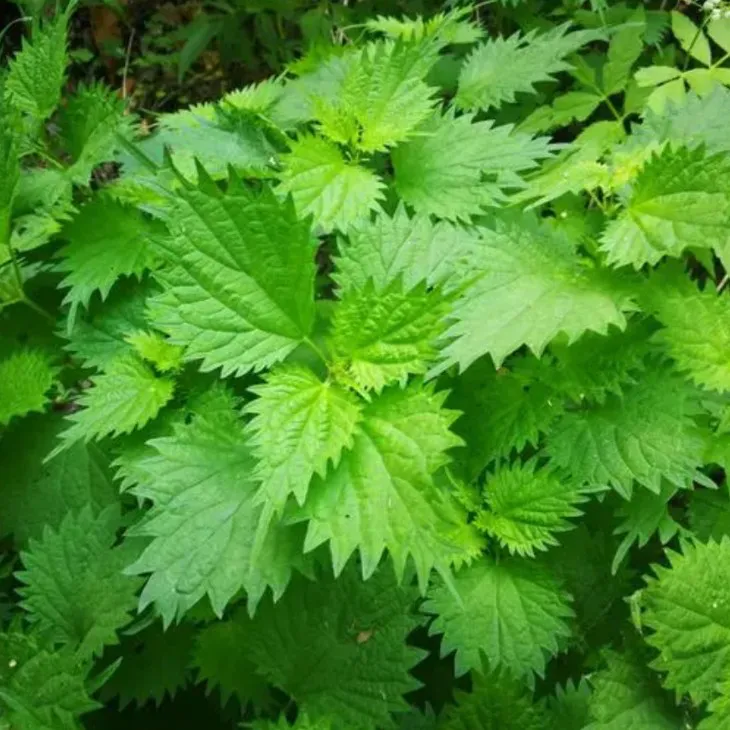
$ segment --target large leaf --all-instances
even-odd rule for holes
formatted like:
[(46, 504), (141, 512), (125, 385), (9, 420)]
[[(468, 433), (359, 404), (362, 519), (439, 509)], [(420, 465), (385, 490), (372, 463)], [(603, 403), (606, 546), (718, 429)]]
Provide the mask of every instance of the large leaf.
[(505, 558), (497, 562), (491, 557), (486, 557), (457, 573), (454, 587), (439, 585), (432, 589), (422, 611), (437, 615), (430, 627), (431, 634), (442, 634), (441, 651), (444, 656), (455, 651), (455, 665), (457, 676), (473, 669), (506, 670), (517, 677), (535, 672), (542, 675), (548, 656), (557, 652), (560, 640), (571, 634), (566, 621), (573, 615), (567, 595), (553, 576), (537, 563), (514, 558)]
[(344, 453), (337, 468), (324, 478), (314, 480), (301, 516), (309, 520), (305, 549), (309, 550), (329, 540), (335, 572), (339, 573), (353, 552), (359, 549), (364, 577), (373, 574), (384, 551), (388, 550), (398, 575), (403, 575), (408, 557), (413, 559), (420, 584), (424, 589), (432, 568), (447, 574), (452, 563), (460, 564), (479, 551), (479, 542), (459, 512), (435, 483), (432, 475), (449, 460), (446, 451), (461, 442), (448, 428), (458, 414), (441, 408), (445, 395), (414, 381), (405, 389), (389, 388), (363, 410), (363, 419), (356, 431), (352, 450)]
[(224, 194), (213, 186), (181, 192), (175, 200), (170, 220), (173, 236), (163, 250), (168, 266), (158, 275), (166, 291), (151, 302), (150, 308), (155, 324), (170, 336), (172, 343), (185, 347), (186, 359), (201, 360), (202, 370), (222, 369), (223, 376), (263, 369), (286, 357), (310, 332), (314, 319), (314, 244), (307, 224), (297, 220), (291, 203), (280, 203), (268, 189), (256, 193), (234, 178)]
[(70, 325), (73, 324), (74, 311), (79, 306), (88, 307), (92, 294), (98, 291), (104, 300), (118, 278), (124, 276), (141, 276), (153, 263), (153, 244), (166, 236), (164, 226), (143, 216), (138, 210), (103, 197), (97, 197), (88, 204), (64, 227), (62, 235), (68, 241), (61, 250), (61, 261), (58, 267), (66, 275), (61, 283), (61, 287), (69, 289), (63, 301), (72, 307)]
[(624, 310), (631, 305), (622, 282), (592, 267), (578, 253), (569, 241), (525, 215), (494, 220), (493, 227), (481, 229), (482, 245), (471, 263), (473, 280), (454, 307), (454, 322), (446, 333), (451, 342), (444, 348), (442, 369), (457, 362), (462, 370), (483, 354), (489, 354), (498, 366), (514, 351), (525, 344), (539, 356), (547, 344), (562, 331), (572, 341), (588, 330), (605, 333), (609, 325), (625, 326)]
[(361, 730), (394, 727), (391, 712), (403, 712), (408, 708), (401, 695), (419, 686), (408, 671), (421, 659), (422, 652), (406, 644), (406, 637), (419, 622), (410, 609), (416, 596), (413, 588), (398, 586), (390, 570), (382, 570), (364, 582), (353, 565), (338, 578), (322, 575), (315, 583), (298, 577), (279, 603), (267, 601), (252, 621), (241, 615), (237, 618), (246, 628), (246, 641), (234, 649), (251, 657), (262, 674), (297, 700), (300, 709), (315, 717), (336, 718), (338, 726)]
[(657, 578), (650, 580), (644, 592), (646, 609), (643, 622), (654, 631), (647, 639), (660, 653), (653, 665), (666, 674), (664, 685), (680, 694), (689, 694), (695, 702), (706, 701), (714, 696), (718, 683), (724, 679), (730, 669), (730, 603), (727, 596), (727, 587), (730, 583), (730, 539), (725, 538), (720, 542), (712, 541), (706, 544), (685, 543), (682, 554), (668, 552), (670, 567), (656, 567)]
[(379, 293), (400, 276), (407, 291), (424, 282), (430, 286), (440, 285), (449, 290), (468, 274), (469, 262), (480, 246), (474, 230), (444, 222), (433, 223), (428, 216), (422, 215), (411, 218), (401, 203), (392, 217), (381, 211), (371, 220), (363, 220), (348, 227), (346, 240), (341, 238), (338, 248), (339, 255), (336, 259), (336, 270), (333, 275), (341, 290), (363, 289), (370, 280)]
[(72, 425), (60, 435), (64, 443), (54, 451), (54, 455), (78, 441), (98, 440), (109, 435), (125, 434), (143, 426), (157, 415), (162, 407), (172, 398), (175, 382), (168, 378), (159, 377), (143, 361), (133, 354), (126, 354), (111, 362), (105, 372), (93, 378), (94, 385), (82, 394), (78, 401), (83, 410), (72, 413), (68, 418)]
[(469, 220), (480, 213), (484, 207), (495, 204), (504, 199), (503, 189), (524, 186), (520, 174), (537, 166), (539, 161), (549, 156), (550, 147), (545, 138), (534, 139), (526, 134), (514, 131), (511, 125), (495, 127), (491, 121), (474, 122), (471, 113), (456, 117), (452, 111), (443, 116), (437, 114), (419, 128), (419, 136), (395, 149), (392, 156), (395, 173), (395, 187), (401, 198), (418, 212), (452, 220)]
[(686, 372), (692, 380), (704, 387), (721, 391), (730, 390), (730, 302), (726, 294), (718, 294), (709, 282), (702, 291), (689, 279), (679, 267), (666, 267), (654, 274), (649, 285), (642, 298), (646, 308), (650, 309), (664, 326), (654, 337), (674, 360), (679, 370)]
[(635, 482), (658, 494), (663, 479), (681, 488), (689, 485), (694, 478), (707, 482), (697, 470), (703, 464), (704, 438), (691, 417), (696, 410), (692, 392), (673, 374), (660, 370), (645, 375), (639, 383), (626, 391), (624, 397), (611, 396), (604, 403), (585, 410), (566, 413), (557, 423), (548, 440), (547, 450), (554, 462), (579, 480), (595, 486), (610, 485), (626, 498), (630, 497)]
[(17, 544), (24, 547), (30, 538), (41, 539), (45, 527), (57, 530), (68, 513), (86, 508), (97, 511), (116, 502), (116, 493), (112, 485), (106, 459), (96, 445), (77, 443), (46, 464), (42, 462), (55, 445), (58, 434), (65, 426), (65, 420), (56, 415), (32, 415), (12, 425), (0, 438), (0, 532), (4, 535), (12, 533)]
[(141, 580), (123, 575), (122, 571), (133, 558), (136, 548), (132, 545), (113, 547), (121, 521), (117, 508), (108, 508), (96, 516), (88, 507), (76, 515), (70, 513), (55, 532), (46, 527), (42, 540), (31, 540), (27, 551), (22, 554), (24, 570), (15, 574), (24, 585), (20, 590), (22, 604), (37, 627), (58, 641), (71, 644), (83, 656), (100, 654), (105, 645), (117, 643), (117, 631), (130, 621), (137, 602), (136, 593)]
[(534, 84), (550, 80), (554, 74), (572, 68), (564, 59), (587, 43), (601, 37), (601, 33), (590, 30), (569, 32), (569, 24), (564, 24), (541, 34), (531, 31), (524, 35), (517, 33), (507, 38), (498, 37), (490, 39), (476, 48), (467, 59), (461, 70), (456, 102), (460, 108), (472, 110), (498, 107), (506, 102), (514, 102), (516, 93), (534, 93)]
[(227, 391), (219, 387), (212, 390), (205, 405), (192, 415), (190, 423), (176, 424), (173, 436), (155, 439), (149, 443), (157, 453), (145, 459), (139, 467), (147, 476), (133, 491), (138, 497), (151, 500), (153, 507), (140, 523), (130, 529), (130, 535), (147, 538), (149, 542), (139, 558), (128, 570), (133, 574), (151, 574), (139, 600), (142, 608), (154, 602), (166, 625), (181, 616), (204, 596), (208, 596), (215, 612), (221, 616), (226, 605), (241, 587), (246, 589), (252, 609), (269, 585), (278, 598), (288, 583), (292, 567), (301, 561), (301, 540), (296, 529), (272, 524), (271, 517), (255, 499), (259, 481), (253, 477), (256, 463), (243, 427), (234, 410), (235, 402)]
[(641, 170), (632, 187), (624, 211), (608, 225), (603, 235), (601, 249), (606, 252), (609, 262), (615, 265), (631, 265), (638, 269), (645, 264), (655, 264), (664, 256), (678, 257), (689, 247), (707, 248), (724, 242), (730, 219), (730, 161), (725, 154), (708, 155), (700, 147), (692, 150), (667, 145), (661, 153), (651, 158)]

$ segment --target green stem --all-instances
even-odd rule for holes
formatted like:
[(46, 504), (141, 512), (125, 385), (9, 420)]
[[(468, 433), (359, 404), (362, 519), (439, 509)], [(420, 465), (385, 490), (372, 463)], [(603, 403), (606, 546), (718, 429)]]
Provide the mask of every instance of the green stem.
[(306, 337), (303, 341), (322, 361), (325, 365), (325, 366), (329, 367), (329, 361), (327, 357), (321, 348), (310, 338)]
[(688, 67), (691, 56), (691, 52), (693, 49), (695, 44), (699, 38), (709, 21), (709, 14), (705, 19), (701, 26), (699, 26), (693, 38), (686, 51), (686, 56), (684, 61), (682, 70), (686, 71)]

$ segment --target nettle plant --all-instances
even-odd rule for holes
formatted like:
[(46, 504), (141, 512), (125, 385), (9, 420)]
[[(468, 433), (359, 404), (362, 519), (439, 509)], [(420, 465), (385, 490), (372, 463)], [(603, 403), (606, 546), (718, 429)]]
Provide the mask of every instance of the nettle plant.
[[(109, 726), (112, 708), (167, 699), (191, 683), (205, 683), (220, 701), (219, 727), (354, 729), (534, 730), (728, 728), (730, 721), (730, 502), (724, 471), (730, 457), (730, 310), (725, 289), (730, 223), (730, 97), (720, 75), (696, 89), (697, 47), (686, 36), (690, 17), (622, 5), (541, 29), (488, 38), (472, 7), (424, 19), (374, 18), (348, 43), (297, 63), (298, 72), (237, 91), (216, 102), (163, 116), (148, 135), (110, 90), (82, 86), (62, 101), (69, 10), (37, 26), (2, 75), (0, 154), (0, 530), (3, 534), (0, 728), (68, 728)], [(693, 32), (719, 60), (728, 48), (729, 20), (713, 15)], [(671, 94), (646, 82), (655, 68), (683, 68)]]

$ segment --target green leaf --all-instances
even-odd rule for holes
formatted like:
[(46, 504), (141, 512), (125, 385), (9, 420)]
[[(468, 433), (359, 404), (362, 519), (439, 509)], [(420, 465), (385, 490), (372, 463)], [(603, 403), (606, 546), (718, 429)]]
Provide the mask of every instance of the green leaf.
[(137, 603), (136, 592), (142, 581), (123, 575), (122, 571), (134, 556), (135, 547), (113, 547), (121, 521), (117, 508), (111, 507), (96, 515), (88, 507), (76, 515), (69, 513), (56, 531), (46, 527), (42, 540), (31, 539), (28, 550), (21, 554), (24, 569), (15, 575), (24, 585), (19, 591), (31, 621), (41, 630), (58, 641), (72, 645), (83, 656), (100, 655), (105, 645), (117, 644), (117, 631), (130, 621)]
[(350, 56), (348, 67), (335, 99), (315, 100), (316, 117), (322, 134), (337, 143), (354, 145), (366, 152), (382, 151), (411, 137), (420, 123), (429, 116), (435, 104), (434, 90), (422, 80), (437, 58), (438, 43), (428, 39), (413, 43), (380, 41), (368, 43), (357, 56)]
[(725, 536), (730, 537), (730, 496), (727, 483), (717, 490), (702, 489), (696, 490), (692, 493), (688, 515), (693, 534), (699, 540), (705, 542), (712, 540), (719, 542)]
[(630, 76), (631, 68), (643, 51), (646, 26), (643, 9), (640, 8), (624, 27), (619, 30), (610, 40), (606, 62), (601, 71), (602, 88), (607, 97), (625, 90)]
[(15, 633), (2, 633), (0, 637), (0, 706), (3, 725), (14, 730), (76, 730), (79, 726), (76, 718), (99, 708), (99, 704), (90, 698), (84, 684), (86, 668), (72, 652), (65, 650), (51, 650), (39, 647), (33, 637)]
[(440, 651), (443, 657), (455, 650), (455, 669), (457, 677), (471, 670), (505, 670), (518, 677), (532, 673), (543, 674), (547, 659), (558, 651), (559, 641), (571, 634), (566, 620), (573, 615), (567, 595), (553, 576), (537, 563), (514, 558), (504, 558), (497, 562), (491, 556), (483, 559), (460, 571), (454, 578), (454, 588), (439, 584), (431, 590), (422, 611), (436, 616), (430, 627), (430, 634), (443, 634)]
[(338, 467), (324, 478), (313, 480), (301, 517), (310, 520), (304, 550), (310, 550), (329, 540), (335, 573), (339, 574), (354, 551), (359, 548), (363, 575), (366, 579), (374, 572), (384, 551), (388, 550), (397, 574), (402, 577), (409, 555), (412, 559), (423, 591), (432, 568), (447, 574), (452, 563), (460, 564), (479, 552), (479, 540), (447, 495), (435, 483), (432, 475), (449, 461), (446, 451), (462, 442), (448, 429), (458, 414), (442, 408), (446, 394), (414, 381), (402, 390), (395, 387), (386, 390), (364, 409), (363, 418), (355, 434), (353, 448), (343, 454)]
[(50, 355), (43, 350), (25, 347), (12, 352), (0, 362), (0, 426), (6, 425), (14, 418), (34, 411), (42, 412), (48, 400), (47, 395), (57, 377), (57, 368), (52, 365)]
[(652, 157), (644, 166), (635, 180), (624, 210), (607, 227), (602, 237), (601, 248), (607, 255), (608, 262), (616, 266), (631, 265), (638, 269), (646, 263), (655, 264), (664, 256), (678, 257), (689, 247), (706, 248), (725, 240), (727, 228), (730, 223), (730, 161), (727, 156), (718, 154), (707, 156), (700, 147), (692, 150), (667, 145), (661, 153)]
[(552, 387), (543, 382), (537, 361), (531, 358), (515, 359), (508, 368), (496, 370), (490, 358), (485, 357), (478, 360), (450, 384), (452, 391), (448, 404), (464, 414), (455, 422), (454, 431), (464, 439), (465, 447), (459, 450), (455, 467), (464, 469), (464, 475), (470, 482), (493, 460), (509, 457), (513, 450), (520, 453), (528, 446), (537, 447), (541, 434), (548, 431), (551, 424), (562, 412), (563, 406)]
[(247, 404), (243, 412), (254, 416), (247, 426), (253, 452), (258, 462), (255, 472), (263, 497), (279, 511), (283, 508), (289, 495), (293, 493), (300, 505), (304, 503), (311, 479), (315, 474), (325, 478), (330, 462), (336, 468), (343, 450), (352, 447), (355, 429), (360, 417), (360, 405), (353, 395), (330, 381), (322, 382), (312, 371), (297, 365), (284, 365), (266, 375), (265, 382), (250, 389), (257, 397)]
[(444, 115), (434, 115), (420, 128), (418, 137), (396, 148), (392, 156), (395, 173), (395, 188), (401, 198), (418, 212), (456, 221), (468, 221), (487, 207), (505, 199), (503, 188), (523, 187), (521, 173), (535, 168), (540, 160), (549, 157), (551, 148), (546, 138), (535, 138), (514, 130), (510, 124), (494, 128), (492, 121), (473, 122), (474, 115), (468, 113), (456, 118), (452, 109)]
[(31, 117), (34, 123), (38, 125), (50, 116), (60, 102), (67, 61), (66, 50), (66, 34), (70, 11), (59, 12), (53, 20), (42, 23), (34, 23), (32, 40), (23, 39), (22, 50), (10, 61), (8, 73), (5, 83), (5, 95), (8, 103)]
[[(10, 235), (13, 205), (20, 177), (20, 160), (17, 134), (12, 123), (12, 116), (4, 113), (0, 123), (0, 267), (9, 256), (5, 248)], [(0, 94), (2, 94), (2, 88), (0, 84)]]
[(710, 716), (705, 718), (698, 726), (698, 730), (726, 730), (730, 725), (730, 680), (725, 679), (719, 687), (720, 695), (713, 700), (708, 706), (708, 710), (711, 712)]
[(658, 495), (663, 478), (679, 488), (688, 487), (694, 479), (707, 482), (697, 470), (703, 464), (704, 438), (691, 417), (696, 410), (693, 393), (674, 374), (659, 369), (643, 376), (637, 384), (626, 390), (623, 397), (609, 396), (603, 404), (564, 414), (548, 436), (547, 452), (556, 466), (562, 467), (576, 479), (595, 486), (609, 485), (627, 499), (631, 497), (634, 481)]
[(471, 44), (481, 39), (484, 34), (483, 30), (474, 22), (466, 18), (473, 9), (469, 6), (455, 8), (449, 12), (441, 12), (425, 20), (420, 15), (414, 18), (398, 18), (379, 15), (375, 18), (367, 21), (366, 26), (369, 31), (383, 34), (395, 39), (402, 39), (406, 41), (417, 41), (427, 37), (436, 36), (443, 44)]
[(33, 415), (16, 423), (3, 433), (0, 443), (0, 534), (13, 534), (16, 544), (25, 546), (30, 538), (41, 539), (45, 526), (56, 531), (67, 513), (87, 508), (98, 511), (116, 501), (116, 492), (112, 485), (106, 460), (95, 445), (75, 444), (47, 464), (42, 461), (54, 447), (59, 433), (65, 425), (65, 420), (56, 415)]
[(712, 62), (712, 56), (709, 42), (703, 30), (701, 29), (687, 16), (678, 11), (671, 11), (671, 23), (672, 31), (684, 51), (704, 65), (709, 67)]
[(61, 250), (61, 260), (57, 269), (65, 273), (61, 286), (69, 289), (63, 302), (71, 305), (70, 324), (78, 306), (88, 307), (93, 293), (99, 291), (102, 300), (106, 298), (115, 282), (122, 276), (141, 277), (144, 271), (153, 266), (153, 245), (165, 235), (165, 229), (160, 223), (144, 217), (139, 211), (104, 197), (96, 197), (89, 203), (64, 227), (62, 235), (68, 241)]
[(120, 356), (133, 350), (126, 337), (146, 327), (145, 308), (148, 296), (156, 291), (149, 281), (140, 283), (134, 280), (123, 280), (113, 287), (108, 298), (102, 303), (97, 300), (92, 301), (88, 311), (76, 319), (71, 333), (67, 322), (61, 333), (68, 341), (64, 348), (80, 360), (84, 367), (104, 370)]
[(666, 673), (664, 685), (680, 694), (688, 694), (696, 704), (714, 698), (718, 683), (727, 677), (730, 670), (730, 603), (727, 596), (727, 587), (730, 583), (730, 539), (724, 537), (721, 542), (697, 543), (684, 543), (683, 554), (668, 552), (670, 567), (655, 567), (657, 578), (649, 580), (644, 593), (645, 610), (643, 622), (654, 631), (646, 640), (660, 652), (653, 664), (657, 670)]
[(206, 694), (211, 694), (216, 687), (220, 693), (222, 706), (226, 705), (234, 694), (243, 707), (250, 703), (259, 709), (270, 702), (268, 685), (264, 678), (257, 672), (257, 668), (249, 654), (242, 649), (247, 646), (248, 636), (245, 625), (233, 620), (212, 622), (199, 631), (196, 637), (191, 664), (197, 671), (197, 682), (206, 682)]
[(678, 78), (681, 76), (681, 70), (673, 67), (665, 66), (651, 66), (638, 69), (635, 75), (635, 79), (640, 87), (653, 87)]
[(171, 343), (156, 332), (139, 331), (127, 336), (126, 340), (143, 360), (150, 363), (160, 372), (177, 372), (182, 366), (182, 348)]
[(60, 435), (64, 443), (55, 450), (54, 455), (78, 441), (98, 440), (105, 437), (129, 433), (156, 417), (160, 410), (172, 397), (175, 385), (169, 378), (160, 378), (134, 354), (122, 356), (110, 363), (104, 373), (92, 377), (93, 387), (83, 393), (77, 402), (83, 409), (71, 414), (67, 419), (71, 425)]
[(73, 161), (68, 174), (71, 180), (80, 185), (87, 185), (92, 172), (96, 166), (104, 162), (112, 161), (119, 146), (116, 135), (131, 136), (131, 125), (130, 116), (125, 116), (125, 104), (116, 93), (100, 84), (87, 85), (81, 84), (76, 91), (67, 101), (60, 116), (59, 124), (66, 150), (70, 154)]
[(174, 698), (179, 690), (187, 684), (188, 672), (193, 654), (196, 630), (192, 623), (183, 623), (163, 629), (160, 621), (156, 621), (142, 631), (124, 638), (117, 652), (123, 659), (111, 678), (101, 689), (101, 699), (106, 702), (113, 698), (118, 698), (120, 711), (132, 703), (140, 707), (152, 700), (158, 708), (166, 698)]
[(301, 564), (301, 541), (298, 530), (272, 522), (271, 517), (257, 501), (258, 481), (254, 478), (255, 460), (241, 422), (234, 411), (236, 402), (222, 386), (210, 390), (206, 404), (193, 414), (190, 423), (176, 424), (173, 436), (155, 439), (149, 443), (157, 453), (141, 462), (140, 469), (148, 476), (132, 490), (138, 497), (151, 500), (153, 507), (142, 520), (128, 532), (132, 536), (150, 539), (140, 558), (127, 569), (132, 574), (151, 574), (139, 600), (141, 609), (154, 602), (166, 625), (180, 617), (207, 594), (217, 615), (222, 615), (225, 606), (242, 587), (247, 590), (250, 609), (254, 608), (269, 585), (279, 598), (288, 583), (292, 568)]
[(361, 730), (394, 727), (390, 712), (401, 712), (409, 708), (401, 696), (419, 685), (408, 672), (421, 658), (422, 652), (406, 644), (406, 637), (420, 623), (410, 610), (416, 596), (413, 588), (398, 585), (389, 570), (381, 570), (364, 583), (352, 565), (337, 579), (322, 574), (315, 583), (298, 577), (281, 600), (275, 603), (268, 598), (251, 621), (240, 613), (233, 620), (240, 620), (246, 628), (247, 641), (237, 649), (249, 655), (264, 676), (297, 700), (299, 708), (313, 717), (335, 717), (338, 726)]
[(610, 394), (621, 395), (628, 386), (636, 383), (639, 376), (647, 367), (646, 358), (652, 349), (649, 339), (654, 328), (646, 321), (632, 319), (624, 332), (613, 327), (606, 336), (588, 332), (573, 344), (556, 341), (549, 348), (555, 359), (549, 368), (545, 368), (544, 376), (555, 389), (578, 403), (588, 400), (603, 403)]
[(422, 283), (406, 291), (401, 280), (396, 279), (381, 291), (376, 291), (374, 284), (369, 281), (362, 290), (350, 289), (344, 293), (334, 312), (330, 342), (335, 358), (335, 367), (344, 369), (359, 389), (379, 391), (391, 381), (404, 381), (408, 374), (424, 374), (436, 355), (435, 342), (443, 330), (444, 320), (449, 311), (449, 303), (439, 289), (430, 289)]
[(668, 482), (663, 482), (658, 493), (642, 490), (632, 496), (630, 501), (622, 503), (617, 511), (617, 516), (623, 519), (614, 533), (625, 535), (613, 560), (612, 572), (615, 573), (633, 544), (637, 543), (639, 547), (644, 547), (657, 532), (661, 544), (665, 545), (680, 531), (680, 526), (673, 518), (668, 504), (678, 491), (677, 486)]
[(335, 229), (344, 230), (352, 223), (367, 216), (369, 212), (376, 209), (378, 201), (382, 198), (383, 182), (372, 170), (355, 163), (347, 161), (336, 145), (321, 138), (302, 134), (298, 140), (290, 143), (291, 151), (283, 157), (283, 169), (280, 175), (279, 192), (291, 195), (298, 213), (302, 217), (312, 215), (314, 223), (327, 232)]
[(584, 678), (577, 685), (569, 680), (565, 686), (557, 685), (555, 696), (547, 698), (547, 713), (552, 723), (549, 727), (555, 730), (584, 730), (590, 721), (590, 705), (592, 693), (589, 684)]
[(623, 311), (631, 306), (622, 281), (592, 267), (577, 252), (572, 243), (530, 216), (495, 219), (491, 228), (481, 228), (481, 250), (472, 262), (473, 280), (453, 307), (454, 322), (446, 333), (450, 342), (442, 351), (444, 359), (441, 369), (457, 362), (462, 370), (487, 352), (498, 367), (510, 353), (525, 345), (539, 356), (547, 344), (560, 333), (565, 333), (571, 342), (588, 330), (605, 333), (609, 325), (624, 327), (626, 322)]
[(551, 80), (556, 73), (570, 69), (570, 64), (565, 61), (566, 57), (588, 43), (602, 37), (602, 32), (590, 30), (569, 32), (569, 24), (564, 24), (540, 34), (533, 30), (524, 35), (517, 33), (507, 38), (498, 37), (490, 39), (476, 48), (467, 58), (461, 70), (458, 90), (455, 101), (460, 108), (469, 110), (486, 109), (514, 101), (517, 93), (534, 93), (535, 84)]
[(472, 693), (456, 692), (456, 705), (447, 706), (443, 720), (438, 724), (439, 730), (546, 730), (549, 720), (541, 706), (535, 703), (532, 697), (522, 683), (505, 676), (473, 674)]
[(184, 347), (186, 360), (200, 360), (203, 372), (220, 368), (223, 376), (266, 368), (283, 359), (310, 333), (314, 319), (314, 244), (307, 224), (296, 219), (292, 204), (279, 202), (267, 188), (256, 193), (234, 178), (225, 194), (211, 188), (181, 192), (175, 201), (171, 215), (173, 238), (165, 246), (166, 268), (156, 274), (166, 290), (150, 302), (150, 311), (154, 324), (169, 336), (172, 343)]
[(335, 258), (336, 269), (333, 276), (342, 291), (363, 290), (370, 280), (378, 293), (398, 278), (402, 278), (404, 289), (409, 290), (423, 282), (432, 287), (440, 285), (447, 289), (453, 288), (468, 275), (468, 264), (480, 245), (474, 230), (444, 222), (433, 223), (428, 216), (420, 215), (410, 218), (402, 203), (391, 217), (381, 210), (372, 220), (362, 220), (347, 228), (347, 239), (341, 238), (338, 246), (339, 256)]
[(493, 475), (487, 475), (484, 493), (487, 508), (478, 513), (475, 522), (476, 526), (495, 539), (511, 553), (534, 557), (536, 551), (546, 550), (550, 547), (558, 544), (554, 534), (571, 530), (574, 526), (568, 520), (583, 513), (575, 506), (587, 500), (580, 483), (567, 480), (545, 467), (536, 470), (535, 460), (522, 464), (517, 462), (511, 466), (499, 466)]
[(594, 721), (587, 725), (585, 730), (655, 730), (678, 730), (682, 725), (670, 697), (663, 693), (655, 677), (650, 674), (638, 657), (630, 653), (623, 655), (610, 651), (607, 655), (607, 667), (596, 674), (591, 680), (594, 690), (590, 704), (590, 710)]
[(655, 334), (654, 338), (675, 362), (677, 368), (701, 386), (723, 392), (730, 389), (730, 311), (726, 294), (717, 294), (709, 282), (702, 291), (687, 277), (680, 267), (663, 267), (653, 275), (642, 298), (645, 308), (652, 312), (664, 327)]

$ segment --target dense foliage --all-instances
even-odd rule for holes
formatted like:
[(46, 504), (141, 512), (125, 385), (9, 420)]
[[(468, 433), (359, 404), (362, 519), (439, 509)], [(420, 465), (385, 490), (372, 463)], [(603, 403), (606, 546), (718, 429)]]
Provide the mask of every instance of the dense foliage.
[(730, 309), (726, 287), (730, 246), (730, 12), (719, 2), (691, 5), (505, 2), (498, 6), (448, 8), (430, 17), (375, 17), (313, 49), (281, 75), (158, 119), (151, 134), (115, 92), (96, 82), (67, 91), (67, 30), (74, 6), (34, 18), (30, 34), (0, 76), (0, 709), (2, 730), (193, 726), (312, 730), (727, 730), (730, 726), (730, 495), (725, 475), (730, 459)]

